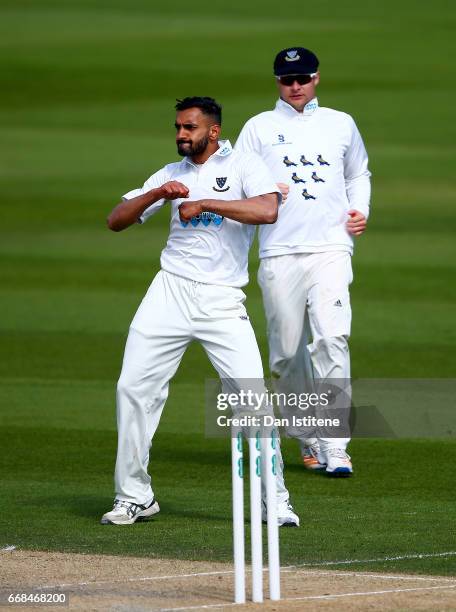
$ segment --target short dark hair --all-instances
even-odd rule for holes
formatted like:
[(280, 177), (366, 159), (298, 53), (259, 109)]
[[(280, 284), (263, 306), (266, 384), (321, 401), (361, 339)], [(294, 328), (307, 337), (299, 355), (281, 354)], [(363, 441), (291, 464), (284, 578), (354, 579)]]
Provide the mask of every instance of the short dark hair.
[(199, 108), (203, 114), (213, 117), (217, 124), (221, 125), (222, 121), (222, 108), (220, 104), (216, 102), (216, 100), (210, 97), (193, 96), (191, 97), (187, 97), (181, 100), (177, 98), (175, 108), (178, 112), (184, 110), (191, 108)]

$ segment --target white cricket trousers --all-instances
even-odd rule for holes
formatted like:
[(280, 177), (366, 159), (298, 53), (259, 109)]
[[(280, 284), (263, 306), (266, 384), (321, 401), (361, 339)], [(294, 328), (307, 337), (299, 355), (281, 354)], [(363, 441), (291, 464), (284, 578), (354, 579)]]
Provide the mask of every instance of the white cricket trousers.
[[(245, 294), (240, 288), (205, 284), (180, 277), (161, 270), (153, 280), (131, 324), (125, 350), (122, 369), (117, 388), (118, 447), (115, 474), (116, 499), (148, 505), (154, 498), (150, 477), (147, 470), (152, 439), (157, 428), (168, 393), (169, 382), (177, 370), (186, 348), (193, 339), (202, 344), (212, 364), (221, 378), (230, 380), (254, 379), (263, 385), (263, 371), (261, 358), (255, 336), (244, 306)], [(289, 498), (283, 479), (283, 464), (280, 450), (277, 444), (278, 473), (277, 480), (278, 503)]]
[[(269, 257), (261, 260), (258, 279), (262, 291), (268, 331), (270, 373), (276, 380), (276, 390), (284, 392), (298, 394), (310, 389), (312, 379), (346, 381), (346, 393), (350, 395), (350, 360), (348, 342), (351, 325), (351, 312), (349, 286), (353, 279), (350, 253), (341, 251), (293, 254)], [(331, 448), (346, 448), (350, 438), (319, 438), (322, 451)], [(297, 438), (302, 442), (310, 437), (308, 431), (291, 426), (285, 430), (289, 436)]]

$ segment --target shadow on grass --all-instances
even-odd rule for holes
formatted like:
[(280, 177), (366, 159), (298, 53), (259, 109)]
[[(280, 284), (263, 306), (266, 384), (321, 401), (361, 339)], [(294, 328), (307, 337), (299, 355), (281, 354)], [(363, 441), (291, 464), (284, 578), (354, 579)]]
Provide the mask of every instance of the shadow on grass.
[[(98, 523), (103, 514), (112, 508), (113, 497), (83, 494), (75, 496), (47, 497), (40, 499), (41, 505), (51, 512), (55, 510), (61, 515), (76, 516), (83, 518), (93, 519)], [(196, 509), (182, 509), (182, 506), (176, 503), (158, 500), (161, 509), (158, 517), (166, 517), (174, 519), (189, 519), (207, 522), (217, 522), (224, 521), (231, 518), (231, 505), (227, 514), (220, 513), (213, 509), (208, 510), (206, 504), (201, 499), (201, 510)], [(155, 516), (148, 519), (136, 522), (154, 522)]]

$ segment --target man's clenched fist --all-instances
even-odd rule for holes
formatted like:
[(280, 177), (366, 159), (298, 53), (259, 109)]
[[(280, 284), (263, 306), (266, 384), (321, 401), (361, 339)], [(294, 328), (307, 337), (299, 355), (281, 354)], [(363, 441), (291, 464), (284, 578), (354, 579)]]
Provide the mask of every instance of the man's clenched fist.
[(161, 188), (162, 194), (163, 199), (168, 200), (173, 200), (179, 198), (184, 198), (188, 197), (189, 193), (189, 189), (183, 184), (177, 181), (170, 181), (163, 184)]
[(181, 221), (190, 221), (191, 218), (199, 215), (203, 212), (202, 207), (201, 201), (194, 202), (188, 202), (182, 203), (179, 207), (179, 213)]

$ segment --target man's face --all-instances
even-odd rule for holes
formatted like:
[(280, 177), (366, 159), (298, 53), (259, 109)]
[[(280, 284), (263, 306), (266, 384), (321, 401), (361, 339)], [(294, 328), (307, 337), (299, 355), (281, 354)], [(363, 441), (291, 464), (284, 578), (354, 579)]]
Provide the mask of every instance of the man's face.
[(179, 155), (184, 156), (193, 157), (203, 154), (206, 150), (210, 141), (214, 139), (214, 121), (210, 116), (203, 114), (199, 108), (191, 108), (177, 112), (175, 125), (176, 129), (176, 142)]
[[(298, 80), (295, 80), (299, 77), (294, 78), (292, 84), (286, 85), (280, 82), (280, 80), (276, 79), (279, 91), (280, 97), (286, 102), (299, 112), (302, 112), (307, 103), (313, 99), (316, 95), (316, 87), (319, 82), (319, 73), (315, 74), (307, 84), (299, 84)], [(292, 76), (287, 77), (291, 80)]]

